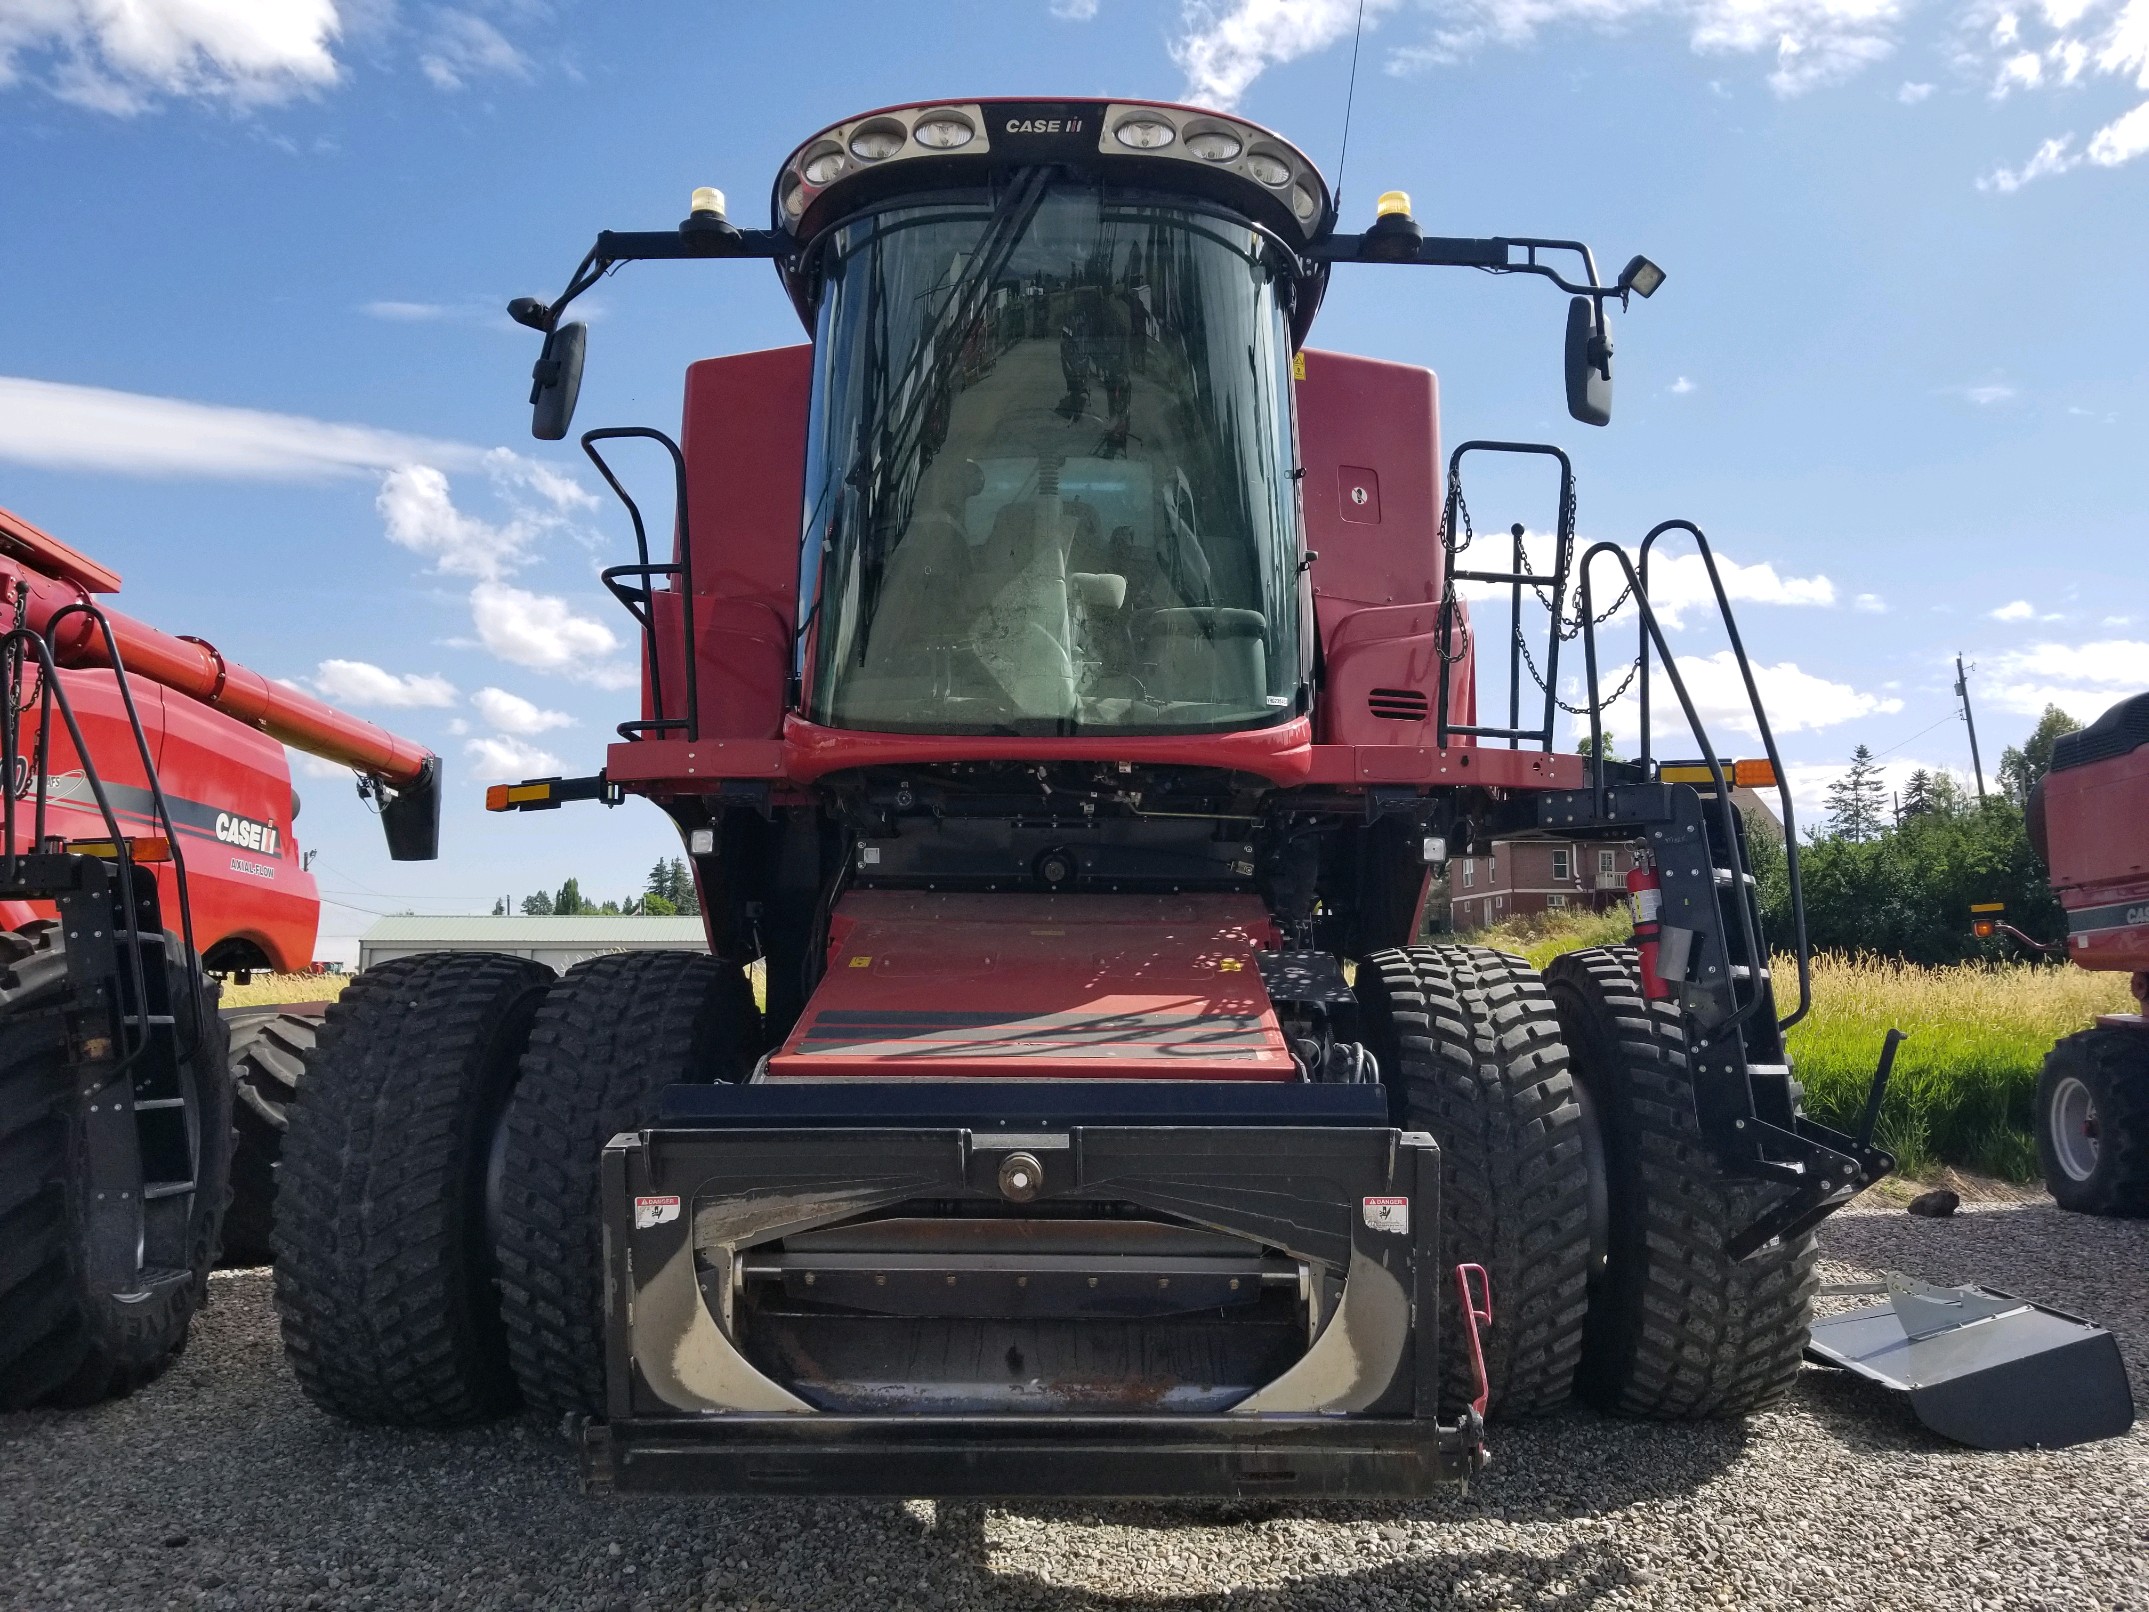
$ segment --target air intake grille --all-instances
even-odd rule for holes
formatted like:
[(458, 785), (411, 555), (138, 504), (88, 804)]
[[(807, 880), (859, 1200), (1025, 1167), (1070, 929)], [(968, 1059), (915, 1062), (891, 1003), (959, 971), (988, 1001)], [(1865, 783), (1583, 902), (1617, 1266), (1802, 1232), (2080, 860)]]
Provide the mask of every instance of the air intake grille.
[(1369, 711), (1377, 718), (1402, 721), (1424, 721), (1430, 715), (1428, 698), (1423, 692), (1412, 690), (1377, 688), (1369, 691), (1368, 702)]

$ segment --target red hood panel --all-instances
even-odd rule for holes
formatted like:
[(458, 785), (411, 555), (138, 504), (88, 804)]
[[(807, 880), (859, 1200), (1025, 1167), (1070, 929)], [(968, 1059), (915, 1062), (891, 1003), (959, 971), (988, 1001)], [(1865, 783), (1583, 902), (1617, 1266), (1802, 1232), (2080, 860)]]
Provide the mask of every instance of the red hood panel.
[(1253, 896), (1015, 895), (861, 891), (845, 896), (836, 911), (829, 969), (769, 1071), (770, 1078), (958, 1077), (1287, 1080), (1297, 1073), (1253, 958), (1256, 950), (1273, 943), (1271, 922)]

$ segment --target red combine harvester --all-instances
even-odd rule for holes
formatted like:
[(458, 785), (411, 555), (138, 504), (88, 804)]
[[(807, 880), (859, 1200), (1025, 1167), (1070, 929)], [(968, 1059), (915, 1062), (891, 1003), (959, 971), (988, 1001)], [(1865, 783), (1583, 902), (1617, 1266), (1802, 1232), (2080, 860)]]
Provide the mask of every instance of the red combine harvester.
[[(381, 799), (393, 856), (430, 858), (437, 842), (438, 760), (422, 748), (236, 665), (201, 640), (176, 638), (95, 604), (120, 578), (22, 519), (0, 510), (0, 601), (11, 629), (0, 642), (0, 685), (8, 690), (0, 759), (7, 781), (0, 881), (0, 1239), (0, 1407), (86, 1402), (128, 1390), (157, 1372), (180, 1347), (220, 1237), (259, 1244), (265, 1235), (277, 1116), (311, 1024), (273, 1009), (240, 1011), (229, 1028), (216, 1016), (213, 975), (303, 969), (311, 962), (319, 899), (293, 837), (296, 809), (284, 744), (354, 767)], [(240, 1158), (232, 1160), (233, 1099), (226, 1040), (240, 1079)], [(243, 1176), (228, 1236), (225, 1204), (234, 1171)]]
[[(1799, 1367), (1815, 1285), (1813, 1227), (1892, 1165), (1885, 1151), (1802, 1116), (1781, 1033), (1807, 1005), (1802, 934), (1795, 1009), (1780, 1014), (1727, 762), (1678, 783), (1642, 761), (1593, 767), (1555, 745), (1563, 646), (1581, 638), (1591, 733), (1601, 738), (1597, 624), (1627, 598), (1639, 608), (1641, 709), (1665, 686), (1713, 759), (1646, 596), (1650, 550), (1685, 522), (1577, 556), (1569, 462), (1553, 446), (1468, 441), (1442, 461), (1432, 374), (1303, 345), (1335, 265), (1447, 265), (1546, 278), (1568, 294), (1567, 397), (1577, 419), (1609, 419), (1612, 305), (1663, 281), (1642, 257), (1606, 284), (1580, 242), (1427, 236), (1394, 192), (1365, 234), (1340, 233), (1327, 184), (1300, 151), (1245, 120), (1179, 106), (1082, 100), (897, 106), (823, 129), (782, 165), (768, 230), (739, 229), (707, 189), (677, 230), (601, 235), (559, 299), (509, 309), (546, 336), (532, 395), (539, 438), (566, 434), (587, 341), (567, 303), (627, 260), (772, 261), (813, 342), (691, 365), (681, 442), (642, 427), (581, 438), (632, 516), (637, 558), (603, 574), (645, 633), (644, 699), (596, 775), (497, 788), (503, 811), (641, 795), (673, 817), (693, 864), (712, 953), (603, 956), (568, 972), (479, 954), (407, 958), (362, 975), (330, 1014), (288, 1135), (276, 1270), (286, 1345), (305, 1391), (338, 1415), (442, 1426), (526, 1405), (586, 1419), (589, 1481), (616, 1489), (1018, 1495), (1419, 1491), (1476, 1469), (1485, 1421), (1588, 1398), (1642, 1416), (1739, 1414), (1780, 1394)], [(1430, 878), (1450, 853), (1521, 833), (1634, 841), (1654, 952), (1586, 951), (1538, 972), (1489, 949), (1415, 946)], [(1469, 553), (1461, 471), (1500, 454), (1558, 473), (1554, 563)], [(1515, 616), (1504, 716), (1486, 714), (1461, 586), (1495, 585)], [(623, 438), (665, 451), (676, 502), (668, 556), (602, 453)]]
[[(2114, 1216), (2149, 1216), (2149, 976), (2149, 693), (2120, 701), (2089, 727), (2055, 742), (2051, 769), (2032, 794), (2028, 816), (2030, 834), (2068, 919), (2065, 945), (2033, 948), (2065, 952), (2079, 967), (2127, 972), (2141, 1013), (2101, 1015), (2096, 1026), (2059, 1040), (2049, 1055), (2038, 1087), (2037, 1140), (2045, 1181), (2063, 1209)], [(1979, 927), (2007, 927), (1988, 917)]]

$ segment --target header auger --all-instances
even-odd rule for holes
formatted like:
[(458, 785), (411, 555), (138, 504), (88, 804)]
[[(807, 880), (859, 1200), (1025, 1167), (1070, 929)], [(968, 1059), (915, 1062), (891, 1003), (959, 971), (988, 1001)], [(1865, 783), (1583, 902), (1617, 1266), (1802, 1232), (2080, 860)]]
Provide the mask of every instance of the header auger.
[[(1571, 295), (1567, 393), (1578, 419), (1609, 415), (1609, 305), (1662, 283), (1645, 258), (1606, 285), (1580, 242), (1428, 237), (1394, 195), (1362, 236), (1339, 232), (1326, 182), (1291, 145), (1237, 117), (1146, 102), (942, 102), (884, 109), (825, 128), (783, 163), (767, 229), (741, 229), (706, 189), (677, 230), (601, 235), (559, 298), (510, 310), (546, 336), (532, 394), (539, 437), (567, 432), (587, 342), (568, 305), (613, 266), (644, 259), (772, 261), (812, 343), (691, 364), (676, 446), (673, 552), (653, 554), (635, 504), (636, 559), (606, 574), (643, 629), (644, 699), (595, 774), (497, 789), (503, 811), (642, 795), (674, 818), (693, 864), (711, 955), (602, 957), (553, 983), (510, 959), (412, 958), (359, 981), (337, 1014), (291, 1136), (306, 1216), (287, 1223), (278, 1279), (291, 1355), (317, 1401), (357, 1418), (440, 1424), (523, 1403), (588, 1419), (589, 1479), (616, 1488), (1014, 1495), (1416, 1491), (1476, 1469), (1485, 1422), (1587, 1397), (1640, 1415), (1734, 1415), (1770, 1401), (1798, 1369), (1814, 1287), (1812, 1226), (1891, 1165), (1884, 1151), (1800, 1114), (1743, 836), (1720, 762), (1679, 783), (1652, 761), (1592, 767), (1555, 744), (1558, 645), (1582, 633), (1593, 731), (1602, 718), (1591, 588), (1622, 567), (1662, 679), (1713, 759), (1638, 572), (1606, 544), (1578, 563), (1565, 485), (1555, 573), (1487, 569), (1458, 544), (1429, 371), (1304, 346), (1337, 265), (1451, 265), (1544, 277)], [(1580, 953), (1545, 972), (1487, 949), (1416, 945), (1430, 877), (1450, 853), (1514, 833), (1637, 841), (1662, 880), (1654, 968), (1624, 949)], [(1460, 582), (1547, 604), (1544, 712), (1487, 720)], [(437, 1183), (424, 1240), (361, 1213), (388, 1180)], [(423, 1280), (442, 1298), (385, 1329), (350, 1326)], [(439, 1117), (386, 1138), (365, 1117), (389, 1108)], [(611, 430), (581, 438), (613, 486)], [(1470, 453), (1558, 452), (1486, 441)]]

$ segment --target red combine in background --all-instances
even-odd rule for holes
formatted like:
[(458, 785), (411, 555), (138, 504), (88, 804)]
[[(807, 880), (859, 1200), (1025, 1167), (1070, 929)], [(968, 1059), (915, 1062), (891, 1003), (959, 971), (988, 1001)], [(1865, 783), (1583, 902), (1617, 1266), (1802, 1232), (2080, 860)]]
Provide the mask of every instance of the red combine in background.
[[(244, 1258), (263, 1259), (283, 1108), (314, 1030), (311, 1014), (264, 1007), (215, 1018), (213, 976), (309, 968), (319, 916), (318, 892), (294, 837), (297, 811), (284, 745), (351, 767), (381, 805), (392, 857), (430, 859), (437, 845), (439, 760), (424, 748), (228, 660), (206, 641), (172, 636), (96, 603), (120, 587), (120, 576), (22, 519), (0, 509), (0, 683), (6, 683), (6, 831), (0, 842), (0, 1227), (10, 1257), (0, 1277), (0, 1406), (93, 1400), (145, 1381), (179, 1348), (217, 1242)], [(112, 919), (76, 926), (71, 912)], [(232, 1157), (233, 1117), (243, 1140)]]
[(2128, 973), (2141, 1012), (2100, 1016), (2096, 1025), (2060, 1040), (2049, 1055), (2038, 1088), (2037, 1140), (2046, 1183), (2061, 1207), (2091, 1214), (2149, 1216), (2149, 984), (2149, 692), (2117, 703), (2088, 728), (2056, 741), (2051, 769), (2033, 793), (2027, 818), (2032, 843), (2046, 863), (2067, 920), (2066, 954), (2080, 967)]

